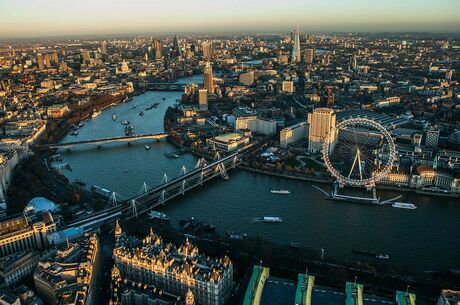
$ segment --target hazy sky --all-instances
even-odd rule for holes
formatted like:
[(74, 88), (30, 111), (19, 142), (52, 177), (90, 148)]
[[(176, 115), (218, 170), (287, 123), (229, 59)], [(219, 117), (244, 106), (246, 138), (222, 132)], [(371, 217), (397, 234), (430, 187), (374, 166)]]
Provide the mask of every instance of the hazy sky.
[(105, 0), (0, 0), (0, 37), (48, 36), (67, 34), (104, 34), (138, 32), (168, 32), (177, 31), (181, 32), (226, 31), (283, 31), (293, 28), (297, 23), (302, 31), (439, 31), (460, 32), (460, 0), (263, 0)]

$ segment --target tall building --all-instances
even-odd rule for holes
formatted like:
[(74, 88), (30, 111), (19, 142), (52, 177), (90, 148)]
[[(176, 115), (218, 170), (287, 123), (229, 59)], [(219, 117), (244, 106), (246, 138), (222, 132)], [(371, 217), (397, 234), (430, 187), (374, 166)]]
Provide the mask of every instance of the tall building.
[(214, 83), (213, 79), (212, 66), (210, 62), (206, 62), (204, 66), (204, 89), (205, 87), (208, 91), (208, 93), (214, 93)]
[(154, 39), (153, 38), (151, 48), (152, 46), (153, 54), (155, 59), (161, 59), (162, 57), (162, 46), (161, 41), (157, 39)]
[(182, 52), (180, 46), (179, 41), (177, 37), (177, 35), (175, 35), (174, 38), (173, 45), (173, 49), (174, 57), (180, 57), (182, 56)]
[(51, 68), (51, 57), (49, 53), (46, 53), (44, 56), (44, 60), (46, 68)]
[(326, 86), (325, 91), (326, 96), (327, 108), (331, 108), (332, 109), (334, 104), (335, 96), (333, 91), (333, 87), (331, 86)]
[(91, 54), (89, 50), (82, 50), (81, 53), (81, 57), (83, 62), (87, 62), (85, 61), (90, 60), (91, 56)]
[(293, 48), (292, 52), (291, 63), (298, 63), (301, 61), (301, 57), (300, 42), (299, 31), (298, 26), (296, 30), (294, 30), (294, 41)]
[(308, 64), (312, 64), (313, 62), (315, 50), (311, 48), (309, 49), (305, 49), (305, 54), (304, 52), (305, 59), (305, 63)]
[(427, 131), (426, 135), (425, 146), (432, 149), (436, 150), (438, 148), (438, 144), (440, 135), (440, 131), (438, 128), (432, 127)]
[(317, 152), (321, 151), (324, 139), (331, 130), (336, 124), (336, 115), (333, 109), (325, 108), (317, 108), (313, 110), (313, 112), (308, 114), (309, 132), (309, 148), (308, 148), (310, 152)]
[(354, 55), (350, 58), (350, 70), (356, 70), (357, 68), (357, 57), (358, 56)]
[(37, 53), (37, 65), (39, 70), (44, 70), (44, 61), (43, 56), (40, 52), (38, 55)]
[(51, 214), (48, 212), (36, 214), (29, 216), (21, 215), (9, 218), (0, 223), (0, 255), (1, 257), (18, 252), (33, 249), (43, 250), (48, 246), (47, 237), (50, 234), (56, 232), (56, 225)]
[(58, 53), (56, 52), (52, 52), (51, 55), (51, 62), (55, 64), (57, 66), (59, 66), (59, 60)]
[(212, 47), (212, 43), (210, 42), (204, 42), (203, 41), (202, 46), (203, 59), (208, 60), (212, 58), (213, 54)]
[(209, 110), (208, 109), (208, 102), (207, 98), (208, 92), (206, 88), (202, 89), (200, 89), (199, 88), (198, 93), (199, 109), (205, 111)]
[(102, 41), (101, 46), (101, 53), (103, 54), (107, 54), (107, 45), (106, 41)]
[(115, 246), (113, 251), (114, 265), (119, 271), (122, 278), (144, 285), (151, 285), (163, 290), (167, 293), (178, 295), (186, 295), (190, 290), (193, 294), (198, 305), (223, 305), (228, 299), (233, 289), (233, 265), (228, 257), (214, 258), (200, 254), (198, 248), (187, 240), (182, 246), (178, 247), (170, 243), (164, 243), (160, 237), (151, 230), (150, 234), (142, 240), (122, 233), (117, 222), (115, 233)]

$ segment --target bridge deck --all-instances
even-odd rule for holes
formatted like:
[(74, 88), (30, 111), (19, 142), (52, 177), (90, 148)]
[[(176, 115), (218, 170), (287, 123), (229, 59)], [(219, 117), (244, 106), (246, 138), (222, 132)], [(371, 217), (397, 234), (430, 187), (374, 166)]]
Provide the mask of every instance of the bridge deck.
[(139, 140), (144, 139), (160, 139), (168, 137), (168, 133), (161, 132), (163, 133), (142, 134), (140, 135), (129, 136), (111, 137), (98, 139), (94, 139), (78, 141), (62, 143), (58, 143), (38, 145), (42, 148), (53, 148), (66, 147), (70, 147), (78, 145), (91, 144), (100, 144), (112, 142), (126, 142)]

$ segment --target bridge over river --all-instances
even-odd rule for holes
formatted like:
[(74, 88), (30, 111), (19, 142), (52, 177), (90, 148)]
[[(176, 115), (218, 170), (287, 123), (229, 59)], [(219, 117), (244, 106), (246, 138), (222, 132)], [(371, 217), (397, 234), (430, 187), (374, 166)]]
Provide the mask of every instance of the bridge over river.
[(182, 175), (171, 180), (164, 179), (163, 183), (158, 186), (151, 189), (145, 188), (142, 193), (131, 198), (122, 201), (116, 200), (117, 196), (114, 192), (111, 206), (103, 210), (68, 224), (68, 227), (80, 227), (87, 230), (118, 218), (128, 219), (136, 217), (160, 205), (164, 204), (169, 200), (174, 198), (196, 187), (204, 185), (204, 183), (214, 178), (219, 177), (225, 180), (229, 178), (227, 171), (235, 168), (241, 163), (244, 152), (240, 151), (219, 159), (207, 165), (205, 159), (200, 159), (197, 163), (194, 170), (190, 172), (183, 170)]
[(100, 145), (105, 143), (118, 142), (131, 142), (144, 139), (153, 139), (158, 140), (163, 139), (168, 137), (168, 133), (162, 132), (158, 133), (142, 134), (129, 136), (111, 137), (98, 139), (94, 139), (78, 141), (62, 143), (57, 143), (38, 145), (37, 146), (43, 149), (65, 148), (69, 148), (80, 145), (88, 145), (86, 144)]

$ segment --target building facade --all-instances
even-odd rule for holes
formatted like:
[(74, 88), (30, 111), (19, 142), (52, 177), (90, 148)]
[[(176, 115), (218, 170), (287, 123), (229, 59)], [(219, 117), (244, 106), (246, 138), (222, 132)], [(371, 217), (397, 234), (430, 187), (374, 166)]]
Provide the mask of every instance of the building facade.
[(55, 304), (66, 305), (81, 304), (94, 305), (95, 283), (99, 267), (99, 241), (96, 234), (85, 236), (76, 243), (70, 244), (67, 247), (60, 249), (55, 248), (43, 254), (34, 273), (34, 282), (38, 295), (48, 304)]
[(425, 146), (434, 150), (435, 150), (438, 148), (438, 144), (440, 135), (440, 130), (436, 128), (430, 128), (426, 133)]
[(198, 95), (199, 109), (205, 111), (209, 110), (208, 109), (208, 93), (207, 89), (199, 89), (198, 91)]
[(10, 218), (1, 222), (0, 225), (0, 256), (3, 257), (18, 252), (33, 249), (43, 250), (48, 246), (47, 239), (48, 235), (56, 231), (56, 225), (54, 222), (53, 218), (49, 212), (45, 212), (38, 215), (26, 216), (22, 215)]
[(306, 122), (302, 122), (295, 125), (288, 127), (285, 128), (280, 131), (280, 146), (285, 147), (286, 147), (290, 144), (292, 144), (299, 141), (303, 139), (307, 139), (308, 131), (308, 125)]
[(117, 222), (115, 233), (116, 242), (113, 254), (115, 266), (119, 271), (121, 276), (131, 281), (154, 286), (176, 295), (185, 295), (188, 291), (192, 291), (198, 305), (221, 305), (225, 303), (231, 294), (233, 283), (233, 265), (228, 257), (217, 259), (208, 257), (199, 253), (198, 248), (187, 241), (180, 247), (163, 243), (162, 239), (151, 230), (150, 234), (142, 240), (123, 234)]
[(39, 252), (35, 250), (30, 251), (25, 251), (13, 254), (1, 259), (0, 262), (0, 277), (5, 285), (9, 287), (20, 282), (25, 278), (31, 275), (34, 271), (37, 265), (40, 258)]
[(254, 115), (250, 116), (241, 116), (236, 118), (235, 123), (235, 131), (243, 130), (248, 129), (253, 132), (259, 133), (265, 135), (272, 135), (276, 134), (277, 124), (276, 120), (260, 118)]
[(333, 127), (334, 128), (336, 124), (336, 116), (333, 110), (328, 108), (317, 108), (313, 110), (313, 112), (308, 114), (309, 132), (309, 148), (308, 148), (310, 152), (317, 152), (321, 151), (324, 140)]
[(212, 66), (210, 62), (206, 62), (204, 66), (204, 86), (210, 94), (214, 93), (214, 82), (213, 77)]

